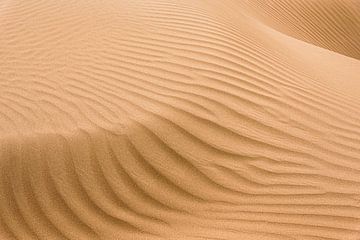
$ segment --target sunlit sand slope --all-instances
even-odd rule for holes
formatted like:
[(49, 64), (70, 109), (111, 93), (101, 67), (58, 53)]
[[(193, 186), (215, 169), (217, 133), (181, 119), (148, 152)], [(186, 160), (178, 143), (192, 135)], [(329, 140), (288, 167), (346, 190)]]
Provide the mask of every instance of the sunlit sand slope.
[[(91, 0), (1, 0), (0, 5), (0, 239), (68, 239), (77, 240), (100, 239), (220, 239), (269, 240), (360, 239), (360, 64), (356, 41), (351, 29), (306, 27), (289, 32), (297, 17), (292, 5), (281, 13), (294, 17), (288, 22), (280, 22), (286, 31), (277, 30), (273, 9), (235, 0), (216, 1), (210, 0)], [(341, 24), (342, 6), (353, 14), (349, 19), (359, 19), (358, 3), (336, 1), (334, 23)], [(325, 1), (312, 1), (314, 12), (328, 13)], [(255, 13), (254, 6), (267, 14), (272, 19), (267, 22)], [(298, 37), (294, 34), (311, 33), (319, 38)], [(325, 17), (318, 20), (323, 24), (330, 19)], [(340, 34), (347, 43), (342, 45)]]

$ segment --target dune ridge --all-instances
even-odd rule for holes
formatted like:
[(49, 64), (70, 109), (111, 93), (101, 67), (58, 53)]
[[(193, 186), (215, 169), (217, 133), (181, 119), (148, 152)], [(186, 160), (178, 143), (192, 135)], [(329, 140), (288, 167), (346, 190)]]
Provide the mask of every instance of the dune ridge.
[[(300, 29), (293, 30), (298, 21), (306, 21), (294, 10), (301, 6), (326, 17), (316, 19), (328, 27), (327, 7), (323, 1), (295, 1), (280, 17), (291, 17), (277, 20), (272, 9), (260, 4), (265, 1), (155, 0), (62, 1), (6, 0), (0, 3), (0, 156), (0, 239), (261, 239), (350, 239), (360, 239), (360, 100), (360, 67), (356, 26), (331, 27), (321, 31), (314, 25), (303, 24)], [(340, 24), (341, 11), (350, 11), (354, 21), (359, 19), (358, 4), (354, 1), (334, 1), (335, 7), (328, 7), (340, 17), (332, 20)], [(258, 15), (259, 8), (267, 18)], [(280, 5), (287, 1), (271, 1)], [(335, 41), (340, 37), (347, 43)]]
[(282, 0), (276, 1), (257, 0), (253, 1), (246, 1), (243, 7), (248, 7), (250, 11), (260, 20), (266, 24), (288, 35), (321, 47), (358, 59), (360, 58), (360, 48), (358, 42), (360, 38), (360, 16), (359, 18), (360, 4), (355, 0), (344, 1), (338, 0), (329, 1), (323, 0), (300, 0), (294, 1)]

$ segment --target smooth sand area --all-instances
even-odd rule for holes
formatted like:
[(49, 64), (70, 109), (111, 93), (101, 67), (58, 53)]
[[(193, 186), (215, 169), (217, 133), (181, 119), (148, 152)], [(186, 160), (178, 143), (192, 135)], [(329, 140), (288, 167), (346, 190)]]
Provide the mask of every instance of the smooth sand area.
[(360, 2), (355, 0), (61, 0), (0, 0), (0, 240), (122, 240), (208, 240), (360, 240)]

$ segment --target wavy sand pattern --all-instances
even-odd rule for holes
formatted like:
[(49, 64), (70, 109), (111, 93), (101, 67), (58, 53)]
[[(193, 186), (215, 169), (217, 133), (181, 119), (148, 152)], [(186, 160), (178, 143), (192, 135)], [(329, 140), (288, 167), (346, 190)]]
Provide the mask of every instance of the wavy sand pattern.
[(358, 1), (297, 0), (293, 1), (181, 0), (65, 0), (59, 1), (37, 0), (1, 0), (0, 8), (0, 239), (186, 239), (303, 240), (360, 239), (360, 44), (360, 7)]

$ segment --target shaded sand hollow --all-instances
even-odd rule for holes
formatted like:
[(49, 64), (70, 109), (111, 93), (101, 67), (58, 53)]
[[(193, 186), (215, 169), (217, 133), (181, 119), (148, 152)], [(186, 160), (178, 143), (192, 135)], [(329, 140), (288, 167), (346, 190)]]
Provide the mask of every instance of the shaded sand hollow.
[(356, 0), (250, 0), (0, 0), (0, 239), (43, 240), (61, 239), (74, 240), (156, 239), (199, 240), (203, 239), (270, 240), (360, 240), (360, 3)]

